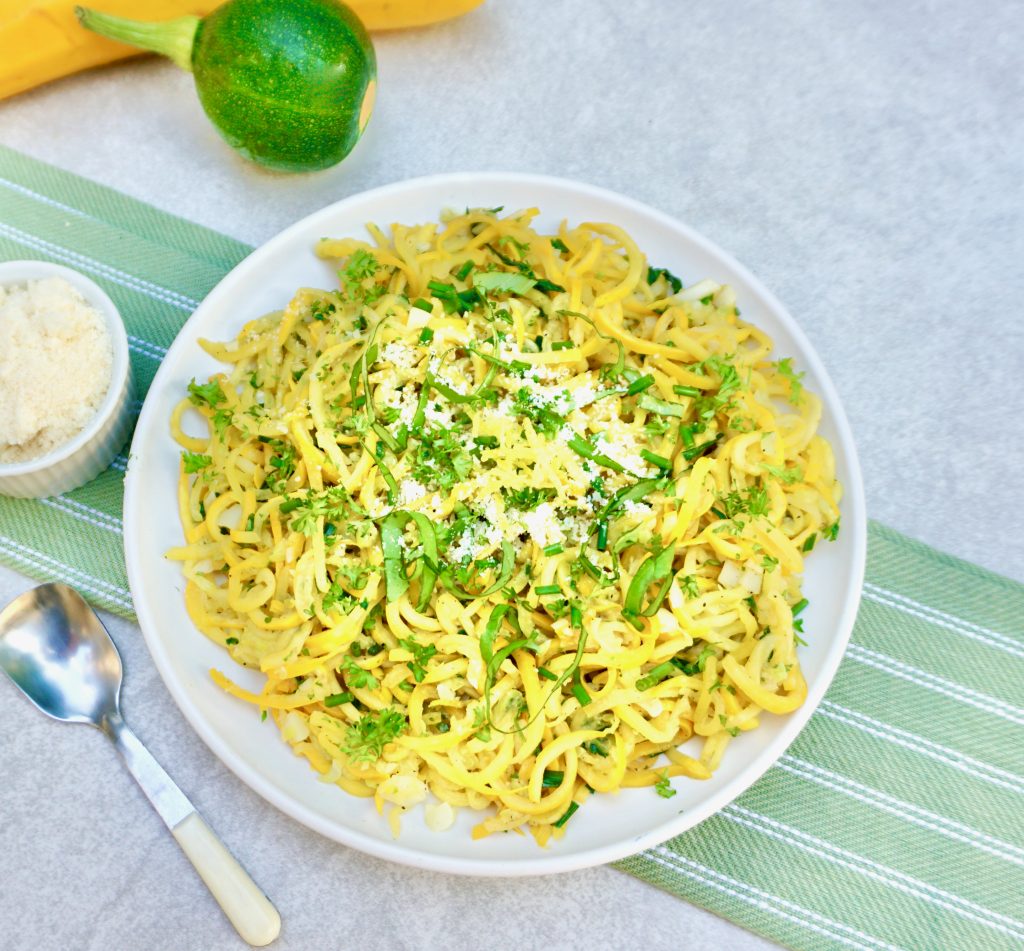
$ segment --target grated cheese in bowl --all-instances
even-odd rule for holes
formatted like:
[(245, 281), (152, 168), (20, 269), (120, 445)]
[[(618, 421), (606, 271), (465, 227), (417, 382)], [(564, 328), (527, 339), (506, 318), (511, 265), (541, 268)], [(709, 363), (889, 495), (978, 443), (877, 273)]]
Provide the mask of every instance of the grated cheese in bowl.
[(77, 435), (94, 416), (110, 386), (113, 358), (111, 337), (104, 316), (86, 301), (81, 292), (60, 276), (0, 286), (0, 463), (18, 463), (42, 457)]
[(59, 495), (87, 483), (108, 467), (131, 433), (134, 389), (126, 329), (116, 305), (99, 285), (77, 271), (51, 262), (24, 260), (0, 262), (0, 495), (27, 498)]

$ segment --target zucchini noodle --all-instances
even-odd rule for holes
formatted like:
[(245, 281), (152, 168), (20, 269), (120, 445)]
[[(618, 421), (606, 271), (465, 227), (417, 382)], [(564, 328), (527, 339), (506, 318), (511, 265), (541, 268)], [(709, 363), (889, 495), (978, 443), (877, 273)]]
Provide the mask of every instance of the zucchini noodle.
[(840, 494), (830, 445), (815, 433), (822, 406), (787, 359), (772, 359), (772, 340), (741, 318), (732, 289), (707, 279), (688, 287), (666, 269), (650, 267), (631, 237), (614, 225), (585, 223), (544, 236), (530, 226), (538, 210), (471, 209), (430, 224), (369, 229), (374, 242), (324, 238), (315, 250), (338, 265), (338, 290), (300, 289), (284, 310), (250, 321), (233, 342), (201, 344), (227, 368), (204, 383), (192, 382), (169, 424), (183, 451), (177, 500), (185, 541), (167, 554), (183, 566), (186, 606), (198, 630), (267, 679), (259, 694), (244, 690), (219, 671), (210, 672), (220, 687), (271, 714), (286, 741), (328, 782), (385, 807), (396, 835), (401, 812), (423, 802), (430, 828), (448, 828), (460, 806), (486, 811), (473, 835), (527, 829), (541, 845), (564, 834), (568, 820), (590, 794), (646, 785), (672, 797), (674, 777), (710, 778), (734, 735), (756, 729), (764, 714), (790, 714), (807, 696), (798, 656), (803, 557), (838, 531)]

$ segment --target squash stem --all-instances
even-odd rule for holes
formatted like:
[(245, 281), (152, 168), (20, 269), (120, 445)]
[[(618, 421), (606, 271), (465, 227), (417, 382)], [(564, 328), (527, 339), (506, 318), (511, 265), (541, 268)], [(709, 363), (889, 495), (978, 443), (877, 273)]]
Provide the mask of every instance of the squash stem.
[(185, 16), (161, 22), (145, 22), (109, 15), (76, 5), (75, 13), (82, 26), (103, 36), (166, 56), (186, 71), (192, 72), (192, 54), (194, 39), (201, 19), (195, 16)]

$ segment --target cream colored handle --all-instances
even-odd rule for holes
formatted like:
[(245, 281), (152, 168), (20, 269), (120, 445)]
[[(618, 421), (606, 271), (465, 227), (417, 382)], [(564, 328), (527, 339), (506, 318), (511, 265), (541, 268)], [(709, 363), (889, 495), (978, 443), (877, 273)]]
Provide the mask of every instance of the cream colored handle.
[(277, 910), (197, 812), (193, 812), (172, 829), (172, 834), (242, 938), (251, 945), (259, 947), (266, 946), (276, 939), (280, 931), (281, 921)]

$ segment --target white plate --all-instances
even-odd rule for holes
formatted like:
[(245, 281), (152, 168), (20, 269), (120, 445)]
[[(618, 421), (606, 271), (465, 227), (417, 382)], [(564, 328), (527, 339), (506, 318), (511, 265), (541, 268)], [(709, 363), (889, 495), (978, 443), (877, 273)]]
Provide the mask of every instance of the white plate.
[[(861, 476), (848, 423), (825, 369), (790, 314), (744, 267), (692, 230), (657, 211), (616, 194), (574, 182), (539, 176), (471, 173), (424, 178), (391, 185), (345, 199), (298, 222), (258, 249), (222, 280), (191, 317), (169, 351), (151, 387), (138, 423), (127, 473), (124, 514), (126, 559), (132, 595), (149, 649), (170, 692), (193, 727), (221, 760), (264, 798), (309, 827), (340, 842), (382, 858), (440, 871), (480, 875), (524, 875), (564, 871), (612, 861), (656, 844), (690, 828), (726, 805), (755, 781), (785, 750), (814, 711), (836, 671), (855, 619), (864, 571), (866, 526)], [(689, 284), (707, 276), (734, 286), (743, 317), (772, 334), (779, 355), (791, 355), (807, 376), (805, 384), (825, 401), (821, 433), (832, 442), (844, 491), (841, 532), (837, 543), (819, 545), (808, 560), (804, 591), (811, 603), (805, 614), (808, 646), (800, 651), (810, 695), (801, 709), (787, 718), (764, 714), (762, 726), (730, 744), (718, 773), (708, 782), (677, 780), (678, 795), (666, 800), (647, 788), (591, 797), (570, 821), (565, 838), (542, 851), (530, 836), (505, 834), (473, 842), (468, 833), (480, 814), (466, 812), (448, 833), (428, 831), (419, 809), (406, 814), (401, 837), (396, 841), (370, 800), (352, 798), (335, 786), (320, 783), (306, 761), (294, 755), (270, 722), (261, 723), (253, 707), (226, 694), (209, 679), (208, 668), (218, 667), (242, 684), (256, 690), (263, 678), (233, 664), (226, 653), (195, 630), (184, 608), (179, 566), (163, 558), (163, 551), (182, 542), (175, 504), (179, 449), (169, 436), (168, 419), (191, 377), (202, 380), (222, 367), (199, 348), (197, 338), (230, 339), (248, 319), (282, 307), (300, 285), (337, 287), (332, 267), (314, 255), (313, 244), (322, 236), (366, 236), (363, 223), (416, 223), (435, 220), (445, 207), (493, 207), (540, 207), (539, 228), (554, 230), (561, 219), (611, 221), (630, 231), (653, 265), (669, 267)]]

